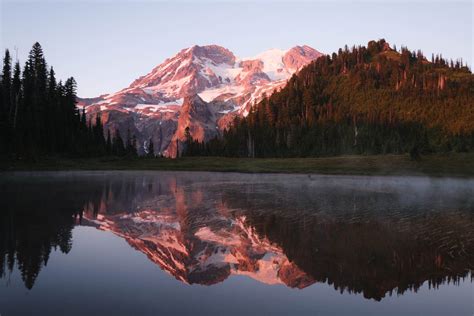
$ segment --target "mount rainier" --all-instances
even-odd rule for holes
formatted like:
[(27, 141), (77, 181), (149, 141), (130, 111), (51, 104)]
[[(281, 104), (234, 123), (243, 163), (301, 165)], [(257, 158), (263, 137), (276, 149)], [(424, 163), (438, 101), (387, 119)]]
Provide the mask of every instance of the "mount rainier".
[(95, 98), (79, 98), (78, 107), (85, 107), (88, 117), (94, 117), (99, 113), (106, 129), (110, 129), (112, 133), (119, 128), (123, 136), (129, 130), (139, 141), (138, 153), (144, 153), (149, 138), (154, 142), (155, 153), (171, 157), (176, 157), (176, 145), (185, 140), (184, 129), (188, 127), (193, 138), (202, 141), (206, 141), (223, 131), (233, 120), (236, 116), (246, 116), (254, 102), (258, 102), (261, 98), (284, 86), (288, 79), (303, 66), (323, 55), (309, 46), (296, 46), (288, 50), (271, 49), (253, 57), (240, 59), (227, 49), (218, 45), (196, 46), (182, 50), (153, 69), (150, 73), (135, 80), (130, 86), (115, 93), (102, 95)]

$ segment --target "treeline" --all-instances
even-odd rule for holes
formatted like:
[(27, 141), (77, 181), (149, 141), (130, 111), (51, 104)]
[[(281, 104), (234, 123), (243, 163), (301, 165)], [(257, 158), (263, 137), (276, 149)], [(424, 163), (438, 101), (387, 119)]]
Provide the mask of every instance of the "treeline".
[(321, 156), (323, 155), (409, 153), (416, 156), (421, 153), (474, 150), (474, 80), (470, 69), (461, 61), (448, 61), (439, 56), (432, 56), (430, 62), (421, 51), (412, 52), (403, 46), (400, 51), (392, 48), (383, 40), (372, 41), (366, 46), (340, 49), (337, 53), (321, 57), (302, 69), (298, 74), (292, 77), (284, 88), (254, 105), (247, 117), (235, 120), (232, 127), (221, 136), (203, 144), (187, 138), (185, 155), (216, 155), (250, 157)]
[(68, 78), (65, 82), (57, 81), (53, 67), (48, 67), (40, 44), (35, 42), (29, 54), (26, 62), (22, 70), (18, 61), (12, 66), (12, 60), (9, 50), (5, 51), (0, 81), (0, 154), (13, 159), (34, 159), (43, 155), (50, 155), (54, 154), (78, 156), (129, 155), (136, 155), (136, 140), (129, 132), (125, 142), (117, 129), (112, 138), (109, 131), (106, 138), (100, 115), (88, 120), (84, 110), (80, 111), (76, 106), (76, 82), (73, 77)]
[(87, 132), (91, 141), (85, 144), (83, 151), (83, 155), (88, 157), (99, 156), (117, 156), (121, 157), (125, 156), (132, 157), (137, 157), (137, 140), (135, 136), (131, 134), (130, 129), (127, 130), (127, 134), (125, 140), (122, 136), (119, 129), (115, 130), (115, 133), (112, 135), (109, 129), (105, 133), (101, 117), (101, 113), (97, 113), (94, 117), (90, 116), (87, 122), (87, 115), (83, 108), (81, 118), (81, 125), (87, 125)]
[(0, 110), (1, 138), (1, 149), (3, 153), (10, 154), (18, 158), (33, 158), (43, 154), (58, 153), (66, 153), (83, 154), (92, 143), (96, 147), (100, 147), (100, 141), (94, 138), (85, 122), (85, 117), (82, 117), (76, 107), (76, 82), (73, 77), (69, 78), (63, 83), (61, 81), (57, 82), (53, 67), (48, 68), (40, 43), (34, 43), (22, 71), (17, 60), (12, 71), (12, 62), (10, 54), (7, 49), (3, 61), (3, 68), (0, 88), (1, 104)]

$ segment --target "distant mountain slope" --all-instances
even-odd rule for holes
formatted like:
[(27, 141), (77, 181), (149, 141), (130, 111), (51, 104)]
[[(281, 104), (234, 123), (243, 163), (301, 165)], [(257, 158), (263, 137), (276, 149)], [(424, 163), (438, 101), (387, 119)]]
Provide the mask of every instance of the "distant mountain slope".
[(430, 62), (420, 51), (411, 53), (406, 47), (398, 51), (383, 40), (369, 42), (367, 46), (341, 49), (336, 53), (319, 58), (301, 69), (296, 76), (292, 77), (284, 88), (259, 102), (246, 117), (238, 122), (220, 140), (204, 145), (187, 146), (193, 150), (187, 155), (200, 155), (204, 154), (236, 156), (309, 156), (351, 154), (411, 153), (415, 157), (423, 152), (467, 151), (474, 150), (474, 77), (469, 68), (463, 65), (461, 61), (448, 61), (433, 55)]
[[(189, 105), (185, 106), (184, 101), (199, 100), (192, 96), (198, 94), (200, 99), (208, 106), (209, 117), (200, 117), (219, 130), (227, 127), (234, 117), (247, 115), (252, 104), (260, 99), (264, 93), (271, 94), (274, 90), (284, 86), (289, 78), (299, 69), (323, 54), (308, 46), (297, 46), (285, 51), (274, 49), (262, 53), (252, 58), (239, 59), (228, 49), (215, 45), (195, 46), (182, 50), (153, 69), (150, 73), (135, 80), (130, 86), (115, 93), (88, 99), (80, 99), (79, 106), (85, 106), (89, 115), (93, 116), (100, 112), (107, 128), (128, 130), (137, 135), (142, 147), (151, 138), (158, 146), (154, 146), (157, 152), (172, 156), (176, 153), (174, 148), (172, 153), (168, 148), (172, 139), (178, 138), (183, 141), (182, 137), (185, 126), (177, 124), (180, 116), (192, 117), (184, 110), (195, 107)], [(193, 137), (202, 140), (200, 136), (192, 131)], [(200, 125), (202, 121), (197, 121), (195, 125)], [(215, 132), (208, 135), (214, 136)]]

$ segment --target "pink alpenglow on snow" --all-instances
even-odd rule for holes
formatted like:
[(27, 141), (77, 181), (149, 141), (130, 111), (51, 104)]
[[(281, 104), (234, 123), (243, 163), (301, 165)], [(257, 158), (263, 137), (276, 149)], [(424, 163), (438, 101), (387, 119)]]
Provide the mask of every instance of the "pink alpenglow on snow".
[[(289, 78), (301, 68), (323, 54), (308, 46), (296, 46), (288, 50), (272, 49), (249, 58), (239, 58), (226, 48), (217, 45), (199, 46), (195, 46), (182, 50), (156, 67), (149, 73), (135, 80), (130, 86), (115, 93), (103, 95), (95, 98), (79, 99), (79, 107), (86, 107), (87, 114), (93, 116), (100, 112), (106, 129), (110, 129), (112, 133), (119, 128), (123, 133), (128, 129), (137, 136), (140, 144), (145, 144), (151, 139), (155, 145), (155, 153), (172, 157), (176, 155), (176, 141), (183, 143), (185, 127), (189, 127), (192, 137), (201, 141), (207, 141), (229, 126), (235, 116), (246, 116), (254, 102), (284, 86)], [(145, 148), (139, 148), (139, 152), (143, 153)]]

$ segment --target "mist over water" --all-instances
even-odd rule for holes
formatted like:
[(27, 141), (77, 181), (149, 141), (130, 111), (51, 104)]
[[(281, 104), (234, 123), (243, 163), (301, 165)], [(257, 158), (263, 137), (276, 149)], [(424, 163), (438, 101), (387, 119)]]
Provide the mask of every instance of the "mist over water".
[(98, 313), (117, 314), (194, 313), (225, 314), (287, 314), (390, 314), (471, 315), (473, 311), (474, 227), (474, 180), (419, 177), (386, 177), (167, 172), (70, 172), (4, 173), (0, 180), (0, 311), (1, 315), (44, 314), (61, 314), (64, 308), (71, 314)]

